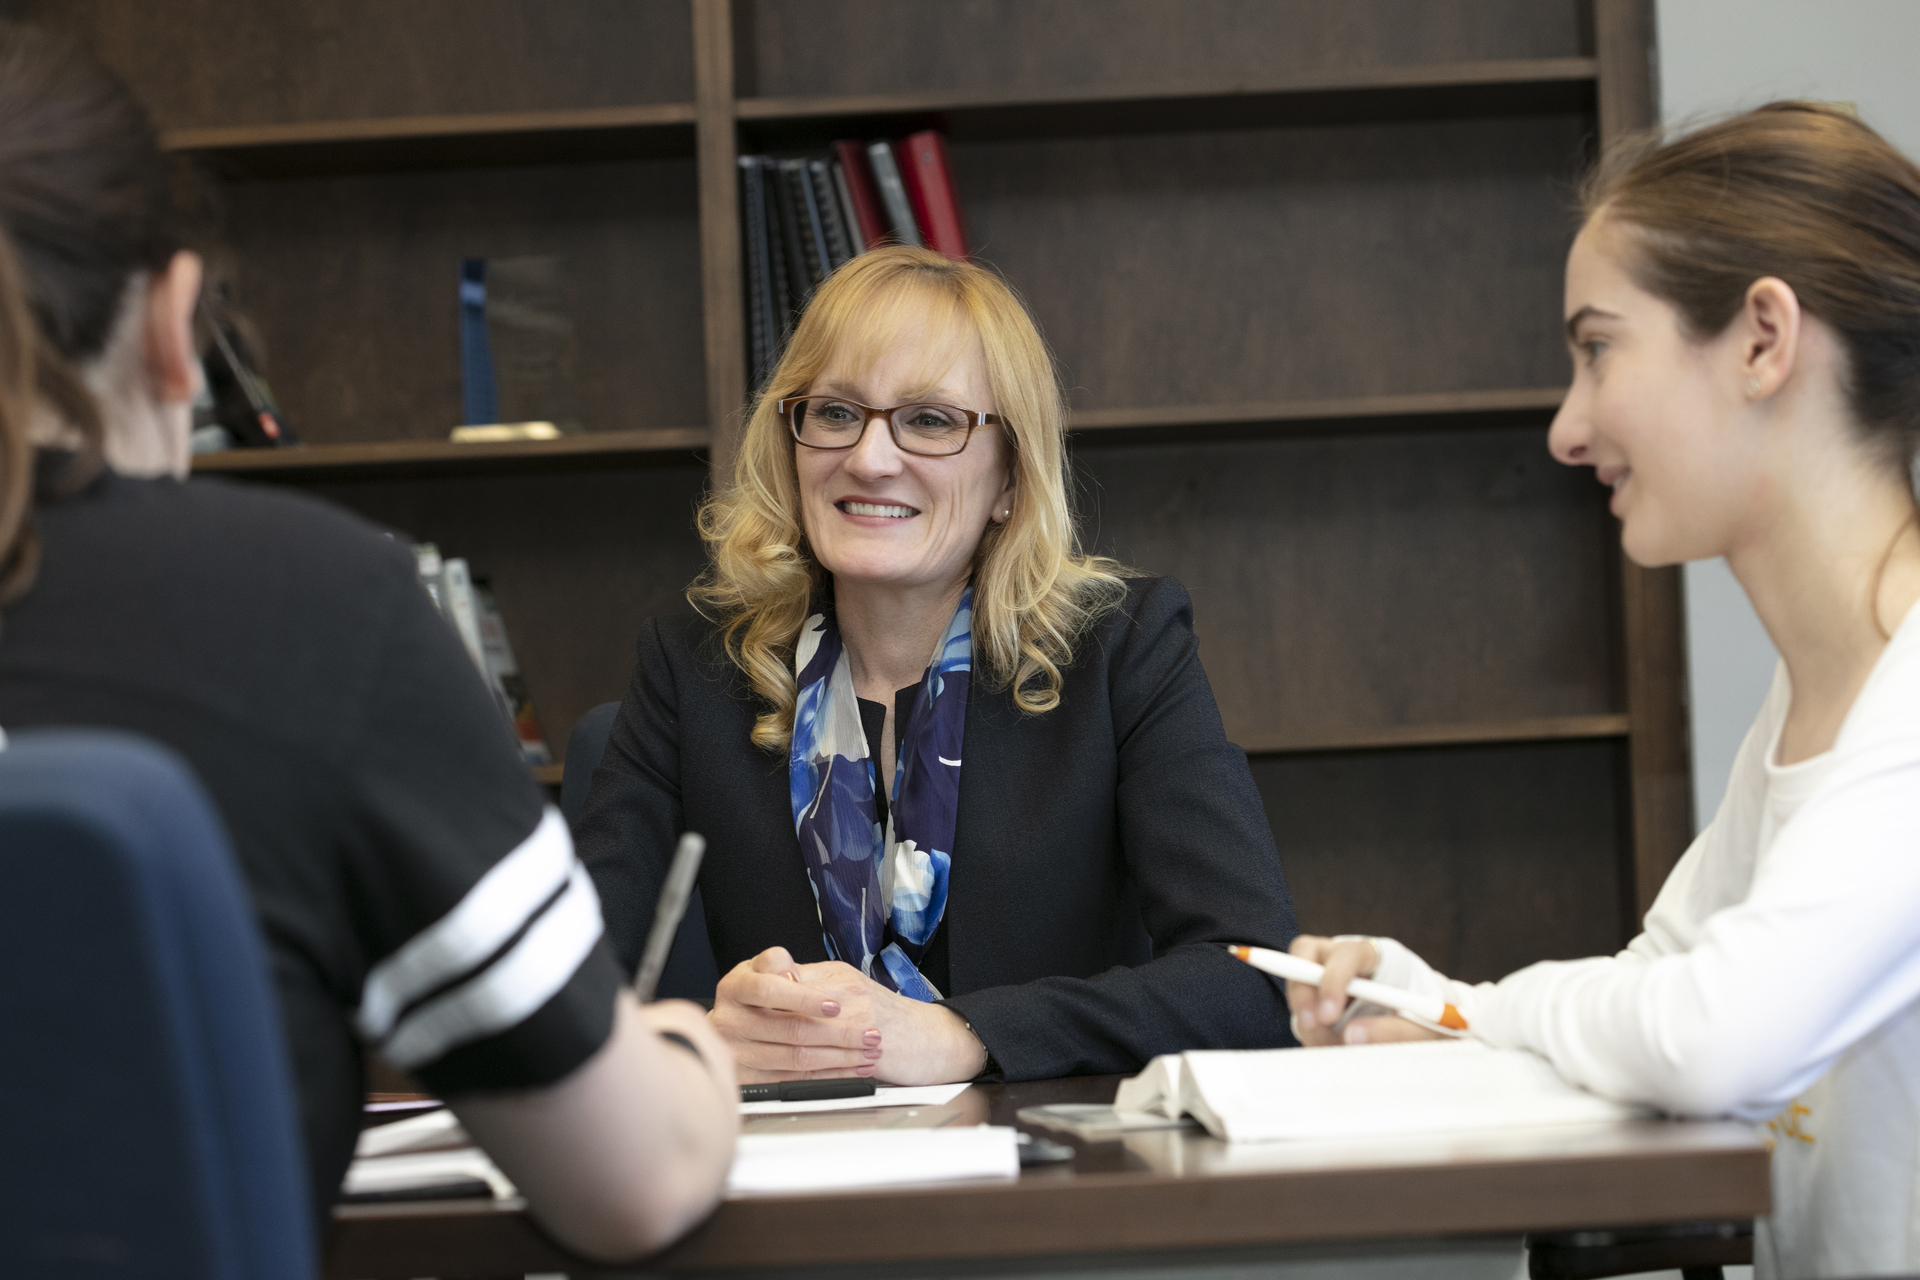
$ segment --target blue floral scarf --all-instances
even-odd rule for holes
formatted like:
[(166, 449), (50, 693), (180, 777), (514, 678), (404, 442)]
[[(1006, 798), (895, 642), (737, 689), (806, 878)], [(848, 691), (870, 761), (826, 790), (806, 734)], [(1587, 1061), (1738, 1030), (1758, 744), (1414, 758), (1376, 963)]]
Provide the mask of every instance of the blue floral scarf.
[(943, 998), (917, 968), (944, 914), (955, 828), (971, 658), (971, 587), (967, 588), (945, 631), (904, 723), (895, 727), (899, 751), (885, 831), (879, 826), (875, 797), (878, 772), (864, 735), (848, 659), (832, 612), (811, 615), (803, 626), (794, 661), (799, 690), (789, 760), (790, 797), (797, 833), (830, 957), (854, 965), (884, 986), (924, 1002)]

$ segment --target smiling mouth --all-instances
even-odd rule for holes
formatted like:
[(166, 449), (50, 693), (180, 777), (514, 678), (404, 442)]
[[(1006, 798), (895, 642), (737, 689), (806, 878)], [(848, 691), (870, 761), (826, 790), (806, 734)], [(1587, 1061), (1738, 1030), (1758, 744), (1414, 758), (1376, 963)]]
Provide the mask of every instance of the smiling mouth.
[(914, 508), (900, 505), (867, 503), (852, 501), (842, 501), (835, 504), (843, 513), (856, 516), (878, 517), (896, 519), (908, 519), (918, 515), (919, 511)]

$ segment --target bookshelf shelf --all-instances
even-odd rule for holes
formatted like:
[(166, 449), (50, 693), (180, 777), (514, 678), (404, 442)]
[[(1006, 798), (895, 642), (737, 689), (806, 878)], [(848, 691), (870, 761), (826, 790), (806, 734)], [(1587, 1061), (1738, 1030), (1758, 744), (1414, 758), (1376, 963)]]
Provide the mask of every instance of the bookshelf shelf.
[[(1136, 442), (1164, 434), (1189, 441), (1262, 435), (1436, 429), (1465, 424), (1476, 426), (1538, 426), (1558, 407), (1565, 388), (1514, 389), (1211, 405), (1177, 405), (1077, 411), (1068, 424), (1080, 444)], [(708, 447), (709, 433), (705, 428), (687, 427), (582, 434), (554, 440), (474, 444), (419, 440), (314, 445), (282, 450), (236, 450), (195, 456), (195, 472), (320, 479), (472, 473), (493, 470), (608, 468), (641, 465), (650, 460), (681, 461)]]
[(1414, 725), (1379, 728), (1248, 736), (1239, 745), (1250, 755), (1275, 755), (1383, 749), (1583, 739), (1625, 738), (1632, 731), (1628, 715), (1616, 713), (1446, 724)]
[(658, 462), (690, 462), (709, 444), (708, 429), (688, 427), (577, 434), (552, 440), (467, 444), (430, 440), (412, 440), (312, 445), (283, 449), (234, 450), (194, 456), (194, 472), (292, 479), (334, 479), (468, 474), (477, 472), (614, 468)]
[(895, 131), (937, 121), (956, 139), (1018, 138), (1269, 127), (1287, 125), (1592, 111), (1598, 63), (1588, 56), (1436, 64), (1288, 76), (1265, 81), (1234, 80), (1151, 83), (1049, 92), (1024, 89), (974, 93), (944, 92), (881, 95), (742, 98), (735, 102), (736, 117), (766, 145), (802, 145), (839, 134)]
[(306, 177), (334, 173), (468, 167), (692, 155), (695, 108), (691, 102), (525, 112), (377, 118), (171, 130), (161, 136), (167, 151), (204, 157), (226, 178)]
[(1164, 434), (1189, 440), (1251, 435), (1440, 428), (1462, 424), (1536, 426), (1558, 409), (1566, 388), (1548, 387), (1228, 404), (1180, 405), (1076, 411), (1070, 415), (1069, 428), (1082, 444), (1128, 441)]

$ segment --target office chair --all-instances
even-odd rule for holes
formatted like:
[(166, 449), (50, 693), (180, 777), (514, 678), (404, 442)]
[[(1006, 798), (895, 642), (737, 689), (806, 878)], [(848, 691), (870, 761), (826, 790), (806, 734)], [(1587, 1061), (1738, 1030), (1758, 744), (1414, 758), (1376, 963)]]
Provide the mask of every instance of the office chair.
[[(696, 885), (676, 936), (657, 989), (657, 999), (675, 998), (695, 1000), (711, 1006), (719, 978), (704, 915), (702, 894)], [(580, 716), (569, 738), (561, 786), (561, 809), (570, 827), (576, 823), (584, 805), (593, 772), (604, 753), (620, 703), (610, 702), (595, 707)]]
[(189, 768), (169, 751), (128, 734), (85, 729), (20, 732), (0, 754), (0, 1190), (0, 1274), (50, 1280), (195, 1276), (221, 1280), (312, 1279), (316, 1258), (305, 1171), (281, 1023), (257, 922), (219, 821)]

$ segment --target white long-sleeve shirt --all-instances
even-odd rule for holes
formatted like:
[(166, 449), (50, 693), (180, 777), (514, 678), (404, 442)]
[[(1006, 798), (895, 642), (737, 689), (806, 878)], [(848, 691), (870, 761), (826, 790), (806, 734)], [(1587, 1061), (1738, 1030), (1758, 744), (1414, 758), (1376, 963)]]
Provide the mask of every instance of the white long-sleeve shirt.
[(1380, 981), (1446, 996), (1485, 1041), (1540, 1052), (1569, 1080), (1612, 1098), (1653, 1104), (1680, 1116), (1732, 1115), (1761, 1123), (1772, 1146), (1774, 1213), (1756, 1228), (1756, 1263), (1765, 1277), (1846, 1276), (1920, 1271), (1920, 607), (1895, 632), (1827, 753), (1787, 767), (1773, 763), (1791, 695), (1784, 665), (1738, 755), (1723, 805), (1668, 878), (1636, 938), (1617, 956), (1531, 965), (1499, 982), (1471, 986), (1444, 978), (1399, 943), (1381, 939)]

